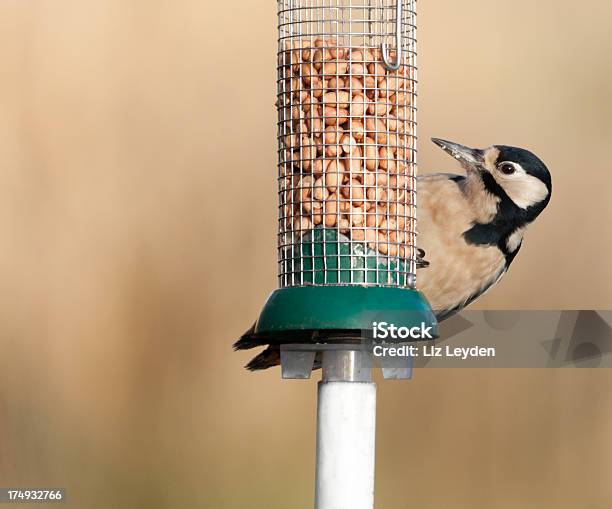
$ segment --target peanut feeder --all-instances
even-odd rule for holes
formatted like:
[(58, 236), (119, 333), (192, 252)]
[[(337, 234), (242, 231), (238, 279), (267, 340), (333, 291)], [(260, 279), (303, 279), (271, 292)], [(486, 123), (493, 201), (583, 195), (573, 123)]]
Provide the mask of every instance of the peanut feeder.
[[(278, 206), (278, 289), (271, 294), (250, 336), (280, 349), (283, 378), (308, 378), (314, 366), (324, 368), (319, 390), (316, 499), (315, 506), (322, 509), (341, 507), (369, 508), (373, 507), (375, 386), (371, 381), (372, 352), (363, 347), (376, 322), (385, 321), (399, 327), (429, 326), (436, 331), (436, 320), (425, 298), (416, 289), (417, 238), (416, 209), (416, 0), (278, 0)], [(383, 367), (385, 378), (409, 378), (411, 366)]]

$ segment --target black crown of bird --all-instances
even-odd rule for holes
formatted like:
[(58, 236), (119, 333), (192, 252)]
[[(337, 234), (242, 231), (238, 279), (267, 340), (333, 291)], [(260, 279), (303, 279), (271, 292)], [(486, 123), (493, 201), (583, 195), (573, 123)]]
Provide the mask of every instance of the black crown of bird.
[[(436, 173), (418, 176), (417, 183), (419, 234), (418, 238), (419, 252), (426, 259), (420, 260), (417, 271), (418, 289), (424, 293), (438, 320), (442, 321), (465, 308), (497, 284), (506, 273), (520, 250), (526, 229), (541, 213), (549, 203), (552, 191), (551, 175), (543, 162), (529, 150), (503, 145), (494, 145), (486, 149), (474, 149), (434, 137), (433, 142), (457, 160), (465, 170), (465, 174)], [(252, 328), (233, 345), (237, 351), (266, 345), (268, 347), (248, 363), (247, 368), (251, 370), (265, 369), (280, 364), (280, 347), (252, 338)]]

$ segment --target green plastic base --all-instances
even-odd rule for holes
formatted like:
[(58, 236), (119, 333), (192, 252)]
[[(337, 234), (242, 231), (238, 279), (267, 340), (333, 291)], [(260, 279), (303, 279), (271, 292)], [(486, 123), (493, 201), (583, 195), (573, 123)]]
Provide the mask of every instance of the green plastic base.
[(287, 342), (296, 332), (301, 339), (316, 331), (350, 331), (359, 334), (363, 331), (371, 331), (374, 322), (385, 322), (400, 327), (414, 327), (424, 325), (432, 328), (433, 335), (437, 337), (437, 321), (425, 297), (419, 291), (401, 288), (356, 286), (340, 286), (305, 286), (280, 289), (273, 292), (266, 303), (253, 331), (254, 336)]

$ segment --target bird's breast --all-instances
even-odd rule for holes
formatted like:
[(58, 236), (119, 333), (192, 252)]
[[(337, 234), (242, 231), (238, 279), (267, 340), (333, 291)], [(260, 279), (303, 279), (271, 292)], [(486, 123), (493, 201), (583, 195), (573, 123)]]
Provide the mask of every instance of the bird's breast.
[(474, 225), (475, 215), (460, 188), (454, 181), (447, 178), (419, 179), (418, 186), (419, 207), (418, 212), (418, 246), (425, 250), (425, 259), (430, 263), (429, 267), (418, 271), (417, 285), (426, 296), (435, 311), (448, 310), (460, 307), (474, 296), (479, 294), (496, 282), (505, 270), (505, 257), (497, 246), (469, 244), (462, 235)]

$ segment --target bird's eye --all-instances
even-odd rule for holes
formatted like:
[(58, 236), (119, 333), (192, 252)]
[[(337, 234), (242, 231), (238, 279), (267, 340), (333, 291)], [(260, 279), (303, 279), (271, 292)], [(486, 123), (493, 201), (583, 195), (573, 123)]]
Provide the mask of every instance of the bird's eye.
[(510, 175), (515, 174), (516, 170), (515, 166), (509, 163), (501, 163), (498, 168), (502, 173), (506, 175)]

